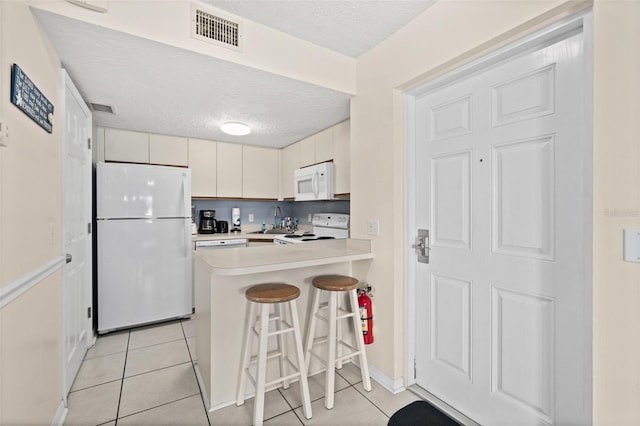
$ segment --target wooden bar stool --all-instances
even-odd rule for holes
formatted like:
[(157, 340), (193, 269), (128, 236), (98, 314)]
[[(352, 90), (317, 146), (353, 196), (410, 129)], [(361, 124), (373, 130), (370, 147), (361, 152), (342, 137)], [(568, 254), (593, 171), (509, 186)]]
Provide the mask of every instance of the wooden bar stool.
[[(308, 373), (312, 355), (320, 360), (326, 368), (325, 391), (325, 407), (330, 410), (334, 405), (335, 379), (335, 368), (341, 368), (343, 361), (351, 359), (355, 356), (359, 357), (361, 374), (365, 390), (370, 391), (371, 387), (370, 379), (357, 298), (358, 280), (352, 277), (337, 275), (316, 276), (312, 281), (314, 289), (312, 308), (306, 335), (305, 352), (305, 365)], [(341, 320), (350, 318), (355, 335), (356, 347), (354, 347), (342, 339), (342, 333)], [(327, 336), (314, 339), (316, 324), (317, 319), (328, 323), (329, 330)], [(348, 292), (350, 309), (341, 308), (338, 303), (338, 296), (344, 292)], [(312, 351), (313, 345), (327, 342), (327, 352), (325, 357)], [(329, 302), (320, 304), (321, 291), (329, 291)], [(342, 349), (351, 350), (346, 355), (342, 355)], [(327, 315), (322, 315), (321, 310), (327, 309)]]
[[(288, 388), (291, 379), (299, 378), (305, 418), (310, 419), (312, 415), (310, 398), (303, 351), (301, 334), (296, 303), (295, 299), (301, 294), (298, 287), (291, 285), (279, 283), (270, 283), (253, 286), (246, 290), (245, 295), (249, 303), (249, 311), (242, 351), (242, 362), (237, 391), (237, 405), (244, 404), (246, 380), (251, 380), (255, 387), (254, 413), (253, 426), (263, 425), (263, 418), (265, 391), (282, 382), (284, 387)], [(293, 332), (298, 368), (291, 362), (286, 351), (283, 334)], [(279, 358), (280, 378), (266, 383), (267, 360), (274, 358)], [(268, 338), (272, 336), (277, 336), (277, 350), (267, 353)], [(251, 353), (252, 334), (258, 338), (258, 354), (252, 358)], [(289, 307), (291, 323), (287, 323), (281, 305), (286, 303)], [(249, 370), (251, 363), (257, 363), (255, 378), (251, 376)], [(275, 324), (275, 331), (269, 331), (269, 324), (273, 320)], [(287, 373), (289, 365), (296, 371), (291, 374)], [(270, 314), (271, 306), (274, 306), (274, 313)]]

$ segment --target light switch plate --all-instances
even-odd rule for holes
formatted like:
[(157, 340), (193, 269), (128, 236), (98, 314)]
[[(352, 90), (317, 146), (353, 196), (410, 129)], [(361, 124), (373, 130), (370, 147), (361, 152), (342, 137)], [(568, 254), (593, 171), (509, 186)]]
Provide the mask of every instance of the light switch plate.
[(8, 127), (6, 123), (0, 119), (0, 146), (8, 147), (9, 143), (9, 131)]
[(628, 262), (635, 262), (640, 263), (640, 229), (624, 229), (624, 260)]
[(375, 219), (376, 220), (368, 220), (368, 235), (373, 236), (379, 236), (379, 220)]
[(254, 221), (254, 214), (250, 213), (248, 216), (248, 221), (249, 223), (253, 223)]

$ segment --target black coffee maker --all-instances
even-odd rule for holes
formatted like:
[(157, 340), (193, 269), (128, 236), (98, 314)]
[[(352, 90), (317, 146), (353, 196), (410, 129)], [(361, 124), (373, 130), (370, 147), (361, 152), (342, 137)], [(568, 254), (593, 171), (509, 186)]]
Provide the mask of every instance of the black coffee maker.
[(199, 215), (200, 218), (198, 232), (202, 234), (212, 234), (216, 232), (217, 226), (217, 222), (215, 218), (215, 210), (200, 210)]

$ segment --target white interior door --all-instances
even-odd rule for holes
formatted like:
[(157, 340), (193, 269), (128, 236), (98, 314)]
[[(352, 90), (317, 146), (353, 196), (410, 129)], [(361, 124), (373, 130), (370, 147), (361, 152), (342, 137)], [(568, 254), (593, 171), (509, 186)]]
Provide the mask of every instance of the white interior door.
[(92, 259), (91, 236), (89, 227), (91, 223), (91, 190), (92, 186), (90, 138), (91, 134), (91, 114), (72, 82), (67, 73), (63, 70), (64, 104), (63, 147), (63, 250), (68, 256), (68, 262), (63, 269), (62, 309), (63, 313), (63, 394), (66, 399), (87, 349), (93, 339), (92, 322), (87, 313), (92, 301)]
[(415, 98), (416, 200), (416, 226), (431, 231), (430, 263), (416, 263), (416, 383), (474, 420), (485, 425), (560, 424), (588, 424), (590, 420), (590, 312), (588, 306), (588, 224), (589, 165), (584, 162), (590, 142), (585, 136), (589, 121), (586, 115), (584, 40), (582, 32), (509, 59)]

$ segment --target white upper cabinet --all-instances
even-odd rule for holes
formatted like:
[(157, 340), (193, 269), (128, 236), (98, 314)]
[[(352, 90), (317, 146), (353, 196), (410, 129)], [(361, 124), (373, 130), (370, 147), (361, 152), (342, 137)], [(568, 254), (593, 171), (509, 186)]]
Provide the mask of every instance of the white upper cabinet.
[(315, 134), (298, 142), (300, 149), (299, 153), (300, 157), (299, 159), (300, 163), (300, 167), (311, 165), (315, 163)]
[(243, 146), (240, 144), (217, 142), (217, 156), (216, 160), (217, 168), (217, 197), (226, 198), (239, 198), (243, 197)]
[(333, 127), (333, 149), (334, 171), (334, 191), (336, 195), (346, 194), (350, 193), (350, 151), (351, 146), (350, 141), (350, 120), (346, 120)]
[(300, 152), (300, 143), (295, 143), (280, 150), (280, 199), (293, 198), (294, 196), (294, 171), (302, 166)]
[(278, 199), (278, 182), (279, 178), (278, 155), (278, 150), (251, 146), (243, 146), (242, 189), (242, 198), (269, 199)]
[(335, 128), (331, 127), (314, 135), (315, 141), (314, 147), (315, 153), (314, 163), (319, 163), (329, 161), (334, 159), (334, 129)]
[(213, 141), (197, 139), (188, 139), (188, 156), (189, 160), (188, 165), (192, 171), (192, 176), (191, 180), (192, 184), (192, 197), (217, 197), (217, 143)]
[(104, 145), (104, 160), (118, 162), (143, 163), (149, 163), (149, 134), (145, 133), (116, 129), (105, 128)]
[(166, 135), (150, 134), (149, 137), (149, 163), (156, 164), (174, 166), (188, 166), (188, 143), (187, 138)]

